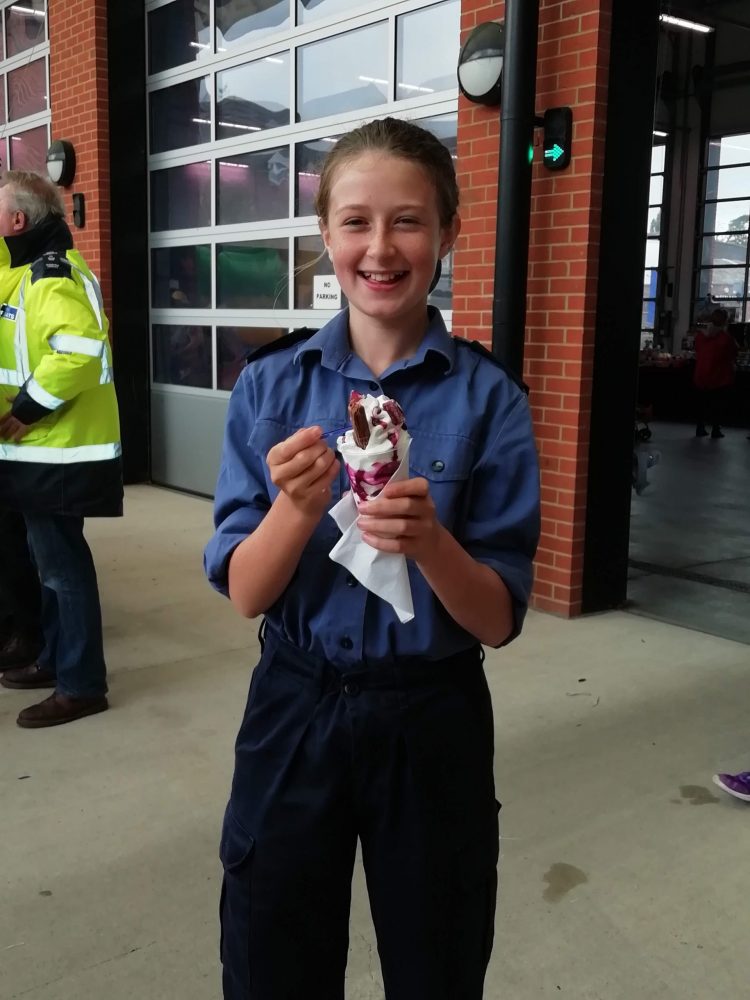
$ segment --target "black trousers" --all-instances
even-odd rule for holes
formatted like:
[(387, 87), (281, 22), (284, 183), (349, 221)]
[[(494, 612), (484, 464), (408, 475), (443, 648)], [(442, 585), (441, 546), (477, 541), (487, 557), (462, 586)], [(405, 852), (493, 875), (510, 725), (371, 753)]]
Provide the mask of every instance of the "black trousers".
[(707, 423), (718, 429), (723, 421), (726, 411), (730, 387), (726, 386), (721, 388), (709, 389), (696, 389), (698, 402), (697, 407), (697, 427), (705, 427)]
[(235, 774), (219, 852), (225, 870), (220, 905), (224, 1000), (344, 1000), (351, 885), (356, 843), (360, 841), (387, 1000), (480, 1000), (493, 938), (499, 835), (493, 776), (493, 717), (480, 648), (439, 662), (406, 661), (393, 666), (343, 673), (270, 636), (253, 675), (245, 715), (237, 741)]
[(23, 516), (19, 513), (0, 506), (0, 625), (4, 631), (13, 631), (36, 641), (41, 635), (41, 586), (38, 573), (32, 561), (28, 547), (26, 526)]

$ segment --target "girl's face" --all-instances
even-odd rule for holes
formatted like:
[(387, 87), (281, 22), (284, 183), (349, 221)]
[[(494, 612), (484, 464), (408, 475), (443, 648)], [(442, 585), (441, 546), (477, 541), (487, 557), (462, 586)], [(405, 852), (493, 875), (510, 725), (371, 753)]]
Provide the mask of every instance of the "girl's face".
[(366, 153), (338, 168), (333, 178), (327, 220), (321, 220), (320, 227), (338, 279), (350, 305), (350, 314), (390, 323), (408, 330), (415, 322), (420, 333), (424, 329), (426, 300), (438, 258), (444, 256), (452, 246), (461, 227), (458, 215), (447, 228), (440, 224), (436, 191), (426, 172), (414, 162), (383, 153)]

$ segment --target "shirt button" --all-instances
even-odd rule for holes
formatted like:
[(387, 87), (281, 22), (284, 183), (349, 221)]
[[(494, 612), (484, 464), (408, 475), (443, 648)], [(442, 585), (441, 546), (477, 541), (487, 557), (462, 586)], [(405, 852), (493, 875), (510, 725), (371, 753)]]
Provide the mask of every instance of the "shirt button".
[(442, 472), (445, 468), (445, 463), (440, 460), (436, 460), (431, 463), (431, 467), (433, 471), (438, 472)]
[(375, 382), (371, 382), (369, 385), (370, 390), (374, 392), (379, 392), (380, 388), (378, 384)]
[(351, 682), (346, 682), (343, 689), (345, 694), (352, 697), (357, 696), (360, 692), (360, 687), (356, 682), (350, 681)]
[(343, 649), (347, 650), (351, 650), (353, 647), (353, 642), (350, 637), (345, 636), (340, 639), (340, 645)]
[(346, 580), (346, 585), (351, 588), (357, 587), (357, 580), (352, 576), (348, 576)]

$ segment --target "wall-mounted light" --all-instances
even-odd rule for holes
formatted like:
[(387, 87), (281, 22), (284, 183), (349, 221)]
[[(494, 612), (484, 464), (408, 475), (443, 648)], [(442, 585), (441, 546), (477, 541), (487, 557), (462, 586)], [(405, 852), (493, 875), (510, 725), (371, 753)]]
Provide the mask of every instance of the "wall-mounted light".
[(457, 72), (459, 87), (464, 96), (473, 102), (489, 106), (500, 106), (502, 95), (502, 78), (505, 48), (505, 31), (503, 23), (492, 21), (481, 23), (471, 32), (460, 51)]
[(74, 147), (71, 143), (65, 140), (56, 140), (50, 146), (47, 152), (46, 159), (47, 171), (50, 178), (55, 184), (65, 187), (70, 185), (75, 177), (76, 165), (76, 159)]
[(713, 32), (715, 30), (713, 26), (679, 17), (666, 14), (659, 14), (659, 20), (663, 23), (676, 27), (694, 31), (705, 34)]

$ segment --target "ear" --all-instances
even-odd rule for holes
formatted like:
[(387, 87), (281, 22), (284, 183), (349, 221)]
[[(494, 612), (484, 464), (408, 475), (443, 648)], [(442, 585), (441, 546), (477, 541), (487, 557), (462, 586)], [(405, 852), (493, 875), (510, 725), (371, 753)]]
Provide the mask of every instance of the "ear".
[(13, 228), (13, 233), (22, 233), (27, 227), (27, 220), (25, 214), (19, 210), (17, 210), (14, 215)]
[(329, 256), (331, 256), (330, 239), (330, 231), (324, 219), (318, 217), (318, 225), (320, 233), (324, 243), (325, 249)]
[(453, 248), (461, 230), (461, 218), (457, 212), (448, 226), (443, 228), (440, 250), (440, 258), (444, 258)]

